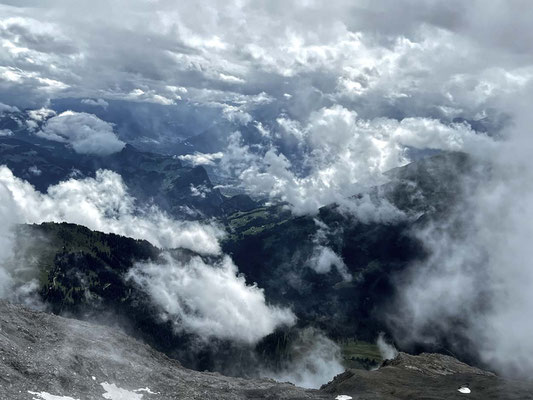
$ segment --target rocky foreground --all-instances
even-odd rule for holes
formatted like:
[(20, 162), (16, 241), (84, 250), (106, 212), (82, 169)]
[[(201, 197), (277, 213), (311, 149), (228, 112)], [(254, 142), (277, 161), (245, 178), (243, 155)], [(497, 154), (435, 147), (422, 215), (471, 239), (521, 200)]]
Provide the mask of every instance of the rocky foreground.
[(250, 380), (226, 377), (215, 373), (199, 372), (185, 369), (177, 362), (114, 329), (40, 312), (32, 311), (18, 305), (0, 302), (0, 400), (72, 400), (99, 399), (122, 400), (207, 399), (378, 399), (533, 399), (533, 383), (509, 381), (459, 362), (452, 357), (430, 354), (415, 356), (400, 354), (395, 360), (387, 362), (376, 371), (348, 370), (320, 390), (308, 390), (270, 380)]

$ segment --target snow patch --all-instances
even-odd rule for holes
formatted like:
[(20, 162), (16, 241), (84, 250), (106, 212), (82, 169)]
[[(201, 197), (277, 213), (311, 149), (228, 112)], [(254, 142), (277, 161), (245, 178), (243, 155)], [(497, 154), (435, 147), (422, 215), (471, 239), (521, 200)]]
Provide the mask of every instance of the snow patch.
[(159, 394), (159, 392), (153, 392), (149, 389), (151, 388), (145, 387), (147, 388), (141, 388), (133, 391), (136, 392), (146, 392), (148, 394)]
[(466, 394), (470, 394), (471, 392), (471, 391), (468, 387), (464, 386), (463, 386), (458, 389), (458, 391), (461, 393)]
[(345, 395), (340, 395), (336, 397), (335, 400), (351, 400), (352, 398), (351, 396)]
[(80, 399), (75, 399), (71, 397), (67, 396), (58, 396), (50, 394), (46, 392), (36, 392), (28, 391), (28, 393), (32, 395), (38, 397), (33, 397), (33, 399), (31, 400), (78, 400)]
[(142, 400), (144, 394), (138, 394), (134, 392), (117, 387), (115, 384), (110, 384), (104, 381), (101, 385), (107, 393), (102, 394), (102, 397), (109, 400)]

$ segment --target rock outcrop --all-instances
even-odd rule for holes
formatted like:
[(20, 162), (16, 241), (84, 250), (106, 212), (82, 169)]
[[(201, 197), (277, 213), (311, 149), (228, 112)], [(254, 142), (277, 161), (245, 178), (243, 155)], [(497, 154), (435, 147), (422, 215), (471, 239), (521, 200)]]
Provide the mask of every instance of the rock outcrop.
[(422, 399), (441, 400), (464, 399), (494, 400), (533, 399), (533, 382), (514, 381), (501, 378), (492, 373), (465, 364), (450, 356), (424, 353), (417, 356), (401, 353), (393, 360), (385, 361), (379, 369), (373, 371), (359, 370), (348, 370), (323, 387), (322, 391), (333, 394), (340, 393), (345, 393), (359, 400), (377, 400)]

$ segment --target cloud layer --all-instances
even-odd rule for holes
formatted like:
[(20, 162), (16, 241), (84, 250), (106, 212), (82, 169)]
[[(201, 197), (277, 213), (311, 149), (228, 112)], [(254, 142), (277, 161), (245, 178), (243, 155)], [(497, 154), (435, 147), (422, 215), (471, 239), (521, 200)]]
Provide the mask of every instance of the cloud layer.
[(217, 254), (221, 251), (217, 240), (223, 236), (223, 231), (212, 225), (195, 222), (183, 222), (172, 219), (155, 207), (146, 208), (138, 207), (134, 198), (129, 195), (127, 188), (118, 174), (105, 170), (98, 171), (95, 178), (70, 179), (48, 188), (47, 194), (41, 194), (27, 182), (15, 177), (7, 167), (3, 166), (0, 169), (0, 185), (3, 191), (3, 202), (9, 205), (10, 215), (16, 216), (15, 223), (38, 223), (50, 221), (76, 223), (98, 231), (109, 232), (140, 239), (144, 239), (162, 248), (172, 248), (183, 247), (204, 254)]
[(36, 135), (46, 139), (69, 144), (77, 153), (82, 154), (109, 155), (124, 149), (125, 143), (118, 139), (113, 130), (112, 125), (91, 114), (68, 111), (52, 117), (46, 121), (41, 131), (37, 132)]
[(207, 341), (212, 338), (225, 339), (247, 344), (254, 344), (280, 326), (293, 326), (297, 319), (290, 310), (267, 305), (263, 290), (254, 285), (247, 285), (243, 276), (239, 276), (237, 267), (227, 255), (219, 262), (213, 265), (206, 264), (201, 258), (195, 257), (187, 262), (181, 262), (168, 256), (164, 263), (137, 264), (128, 274), (128, 279), (131, 279), (150, 295), (151, 299), (160, 308), (162, 320), (173, 322), (176, 332), (194, 332)]
[(418, 232), (430, 255), (424, 262), (413, 265), (411, 270), (399, 278), (399, 297), (395, 303), (392, 325), (395, 329), (397, 340), (403, 344), (416, 343), (440, 344), (444, 342), (458, 351), (469, 353), (504, 375), (527, 378), (533, 370), (533, 344), (530, 333), (533, 328), (530, 317), (533, 306), (533, 297), (530, 289), (533, 284), (533, 254), (529, 241), (533, 232), (533, 166), (530, 155), (533, 145), (530, 133), (531, 115), (527, 108), (517, 104), (516, 99), (509, 102), (514, 112), (514, 125), (505, 131), (506, 141), (499, 144), (497, 151), (484, 154), (477, 160), (490, 167), (480, 180), (469, 176), (457, 177), (463, 181), (465, 194), (449, 216), (434, 221)]
[[(162, 118), (168, 105), (187, 105), (191, 110), (218, 110), (208, 117), (212, 124), (202, 129), (204, 149), (190, 149), (212, 155), (224, 151), (225, 164), (244, 181), (244, 187), (289, 201), (298, 213), (315, 212), (319, 206), (353, 195), (362, 186), (379, 183), (383, 171), (410, 161), (412, 149), (442, 149), (483, 152), (487, 141), (483, 131), (495, 138), (509, 119), (502, 105), (507, 97), (524, 89), (533, 76), (533, 61), (525, 42), (533, 35), (523, 16), (529, 8), (498, 0), (493, 3), (428, 0), (398, 4), (390, 0), (311, 2), (288, 4), (277, 0), (266, 5), (254, 0), (224, 3), (208, 0), (193, 5), (166, 0), (119, 0), (111, 6), (102, 0), (92, 2), (90, 9), (60, 0), (48, 0), (42, 3), (5, 1), (0, 8), (0, 38), (5, 51), (0, 58), (1, 101), (18, 106), (42, 106), (49, 99), (71, 97), (82, 98), (85, 105), (100, 109), (115, 99), (163, 106), (146, 125), (146, 130), (166, 131), (166, 139), (153, 132), (146, 135), (168, 151), (167, 142), (184, 131), (197, 132), (195, 126), (180, 125), (178, 129), (163, 129), (154, 121)], [(211, 165), (215, 159), (192, 154), (189, 161)], [(83, 138), (79, 151), (102, 151), (105, 147), (91, 149)], [(231, 140), (233, 131), (240, 132), (242, 142)]]
[[(344, 204), (365, 219), (365, 206), (371, 206), (370, 201), (348, 201), (349, 197), (371, 186), (386, 182), (383, 172), (409, 163), (408, 148), (470, 152), (474, 154), (488, 152), (494, 145), (493, 140), (485, 134), (474, 131), (469, 124), (463, 123), (446, 124), (433, 118), (406, 118), (400, 121), (388, 118), (378, 118), (367, 120), (359, 118), (357, 113), (340, 106), (334, 106), (313, 112), (305, 124), (290, 119), (278, 119), (278, 133), (285, 136), (287, 141), (293, 140), (297, 145), (291, 156), (298, 164), (293, 163), (271, 143), (265, 146), (263, 155), (255, 153), (237, 135), (231, 140), (221, 165), (238, 175), (247, 189), (256, 194), (263, 193), (290, 203), (296, 213), (314, 213), (322, 206), (334, 202)], [(382, 203), (372, 212), (392, 218), (398, 214), (390, 204)]]
[(275, 372), (266, 370), (261, 373), (263, 376), (271, 378), (281, 382), (291, 382), (301, 387), (317, 389), (345, 370), (342, 364), (341, 350), (337, 344), (328, 338), (322, 333), (312, 328), (307, 328), (298, 332), (296, 339), (292, 342), (289, 351), (291, 355), (290, 359), (280, 370)]

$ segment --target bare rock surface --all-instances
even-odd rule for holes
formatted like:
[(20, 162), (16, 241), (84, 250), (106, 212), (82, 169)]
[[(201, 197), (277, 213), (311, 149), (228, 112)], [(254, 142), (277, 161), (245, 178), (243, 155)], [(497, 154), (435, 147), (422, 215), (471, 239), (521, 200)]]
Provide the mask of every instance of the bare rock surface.
[(91, 399), (131, 400), (203, 399), (331, 399), (335, 396), (276, 382), (272, 380), (251, 380), (227, 377), (215, 373), (199, 372), (185, 369), (176, 361), (171, 359), (136, 340), (123, 334), (115, 329), (29, 310), (18, 305), (0, 302), (0, 400), (54, 400)]
[(306, 390), (287, 383), (278, 383), (272, 380), (226, 377), (216, 373), (192, 371), (183, 367), (177, 362), (113, 328), (105, 327), (41, 312), (33, 311), (18, 305), (0, 301), (0, 400), (90, 400), (94, 399), (125, 400), (210, 399), (337, 399), (341, 400), (452, 399), (533, 399), (533, 383), (507, 380), (488, 372), (467, 365), (449, 356), (434, 354), (423, 354), (416, 356), (400, 353), (396, 359), (386, 362), (375, 371), (349, 370), (338, 376), (320, 390)]
[(385, 361), (379, 369), (373, 371), (359, 370), (348, 370), (323, 387), (322, 391), (329, 393), (342, 393), (350, 396), (355, 400), (379, 400), (421, 399), (431, 400), (474, 399), (485, 400), (496, 399), (500, 400), (527, 399), (533, 399), (533, 382), (514, 381), (501, 378), (492, 373), (465, 364), (450, 356), (424, 353), (417, 356), (400, 353), (394, 360)]

